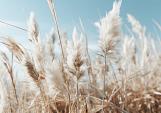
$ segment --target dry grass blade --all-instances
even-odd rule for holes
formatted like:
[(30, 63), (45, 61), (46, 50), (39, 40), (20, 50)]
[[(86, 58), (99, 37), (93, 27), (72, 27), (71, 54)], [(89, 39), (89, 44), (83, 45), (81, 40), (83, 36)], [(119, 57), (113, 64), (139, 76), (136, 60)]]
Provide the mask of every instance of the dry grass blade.
[(2, 58), (3, 63), (7, 70), (9, 75), (10, 75), (11, 80), (14, 91), (14, 93), (16, 100), (17, 104), (19, 104), (18, 101), (17, 93), (16, 88), (16, 86), (13, 75), (14, 74), (13, 71), (13, 55), (12, 58), (12, 63), (11, 65), (7, 56), (4, 52), (1, 52), (0, 55)]
[(13, 24), (11, 24), (7, 22), (0, 20), (0, 23), (13, 27), (21, 30), (27, 32), (27, 29), (23, 28)]

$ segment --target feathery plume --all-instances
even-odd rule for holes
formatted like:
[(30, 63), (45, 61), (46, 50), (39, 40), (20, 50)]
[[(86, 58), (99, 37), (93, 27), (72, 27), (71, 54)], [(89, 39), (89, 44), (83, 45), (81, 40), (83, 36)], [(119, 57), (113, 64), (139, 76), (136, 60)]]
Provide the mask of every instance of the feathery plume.
[[(47, 41), (46, 41), (45, 48), (46, 50), (45, 50), (47, 54), (46, 57), (49, 58), (48, 60), (50, 61), (53, 61), (55, 57), (55, 53), (54, 53), (54, 44), (55, 44), (55, 40), (56, 40), (56, 34), (55, 34), (54, 29), (51, 30), (50, 33), (47, 35)], [(47, 60), (47, 59), (46, 60)]]
[(109, 54), (113, 53), (117, 44), (119, 40), (120, 34), (121, 23), (121, 19), (119, 15), (120, 13), (121, 2), (123, 1), (119, 0), (121, 1), (115, 1), (113, 5), (113, 9), (107, 14), (106, 15), (105, 17), (100, 20), (101, 21), (94, 24), (98, 27), (99, 31), (99, 37), (100, 37), (99, 41), (99, 45), (103, 53), (108, 54)]
[(26, 61), (25, 63), (26, 69), (28, 73), (35, 82), (38, 82), (39, 80), (39, 74), (36, 69), (34, 65), (31, 61)]
[(132, 38), (128, 38), (127, 35), (125, 39), (124, 38), (123, 51), (124, 57), (128, 58), (126, 59), (127, 61), (129, 57), (130, 59), (131, 60), (132, 60), (134, 64), (136, 63), (134, 59), (136, 52), (136, 48), (135, 41), (133, 37)]
[(145, 27), (142, 26), (139, 21), (134, 18), (136, 17), (131, 16), (133, 15), (127, 14), (128, 20), (132, 27), (133, 32), (137, 34), (139, 37), (140, 38), (144, 37), (145, 35), (145, 31), (146, 31)]
[(39, 43), (39, 36), (38, 38), (39, 34), (39, 31), (37, 22), (35, 18), (35, 16), (33, 12), (31, 12), (30, 15), (28, 22), (28, 34), (29, 40), (34, 42), (35, 43)]
[(55, 60), (54, 59), (53, 63), (49, 63), (46, 67), (46, 76), (47, 74), (46, 79), (48, 84), (49, 90), (49, 94), (52, 95), (57, 93), (55, 92), (62, 92), (60, 93), (64, 92), (64, 88), (65, 90), (64, 85), (63, 74), (61, 70), (63, 70), (60, 68), (62, 68), (60, 64)]
[(16, 57), (19, 61), (22, 61), (23, 59), (27, 54), (25, 51), (24, 47), (18, 43), (12, 38), (8, 37), (5, 37), (3, 38), (1, 43), (3, 43)]
[[(67, 64), (71, 71), (72, 69), (73, 71), (74, 72), (79, 71), (83, 74), (83, 68), (85, 64), (86, 60), (86, 51), (85, 44), (83, 38), (80, 38), (80, 40), (76, 29), (77, 28), (74, 28), (72, 38), (73, 40), (72, 41), (74, 42), (70, 43), (70, 42), (68, 43), (67, 52)], [(77, 78), (80, 78), (80, 76), (83, 76), (81, 75)], [(74, 76), (76, 74), (75, 72)]]

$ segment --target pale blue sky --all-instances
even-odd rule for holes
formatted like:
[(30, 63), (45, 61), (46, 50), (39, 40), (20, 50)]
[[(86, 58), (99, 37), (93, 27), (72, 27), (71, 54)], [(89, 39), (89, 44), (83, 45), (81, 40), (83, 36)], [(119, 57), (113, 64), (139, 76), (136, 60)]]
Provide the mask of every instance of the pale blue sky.
[[(55, 3), (59, 21), (60, 27), (62, 30), (68, 32), (69, 36), (70, 36), (74, 26), (78, 26), (79, 24), (79, 19), (80, 17), (83, 21), (84, 25), (89, 38), (90, 39), (94, 40), (98, 37), (98, 33), (96, 27), (94, 26), (94, 22), (98, 21), (100, 17), (103, 17), (107, 11), (108, 12), (112, 7), (112, 5), (114, 0), (55, 0)], [(35, 12), (35, 14), (40, 25), (39, 26), (42, 32), (43, 37), (45, 33), (49, 31), (52, 26), (52, 21), (51, 17), (47, 4), (46, 0), (0, 0), (0, 19), (23, 27), (26, 27), (26, 22), (29, 15), (31, 11)], [(152, 21), (152, 19), (154, 19), (161, 23), (161, 0), (123, 0), (122, 6), (121, 9), (121, 14), (124, 26), (127, 23), (126, 14), (129, 13), (135, 16), (142, 24), (146, 26), (148, 30), (157, 33), (157, 31)], [(18, 39), (23, 40), (24, 40), (24, 38), (28, 36), (22, 31), (12, 28), (0, 24), (0, 35), (10, 35), (16, 37), (22, 37)]]

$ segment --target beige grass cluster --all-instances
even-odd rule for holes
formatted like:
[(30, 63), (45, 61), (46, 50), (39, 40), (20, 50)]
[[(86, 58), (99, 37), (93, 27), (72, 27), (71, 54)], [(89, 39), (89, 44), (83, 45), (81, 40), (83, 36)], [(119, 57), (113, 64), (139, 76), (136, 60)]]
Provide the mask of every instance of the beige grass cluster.
[[(93, 57), (88, 47), (87, 38), (81, 22), (81, 32), (78, 32), (76, 28), (73, 29), (72, 40), (68, 40), (66, 34), (60, 31), (55, 9), (52, 0), (48, 0), (48, 3), (56, 28), (47, 35), (46, 40), (42, 40), (40, 34), (37, 22), (33, 13), (32, 12), (28, 22), (28, 30), (27, 28), (29, 42), (32, 46), (28, 50), (24, 45), (19, 43), (10, 37), (3, 37), (0, 39), (0, 43), (6, 46), (11, 53), (12, 57), (4, 52), (0, 53), (1, 62), (0, 75), (0, 112), (3, 113), (161, 113), (161, 88), (160, 84), (161, 80), (161, 57), (160, 44), (158, 40), (151, 36), (135, 17), (129, 14), (126, 16), (131, 26), (130, 34), (122, 32), (122, 23), (120, 15), (121, 0), (118, 0), (114, 2), (112, 10), (110, 11), (99, 21), (95, 23), (99, 32), (99, 37), (98, 41), (99, 49)], [(22, 80), (19, 80), (16, 71), (19, 71)], [(54, 50), (59, 47), (60, 54)], [(155, 23), (160, 30), (160, 25), (156, 22)], [(22, 67), (17, 69), (14, 66)], [(57, 41), (59, 46), (56, 45)]]

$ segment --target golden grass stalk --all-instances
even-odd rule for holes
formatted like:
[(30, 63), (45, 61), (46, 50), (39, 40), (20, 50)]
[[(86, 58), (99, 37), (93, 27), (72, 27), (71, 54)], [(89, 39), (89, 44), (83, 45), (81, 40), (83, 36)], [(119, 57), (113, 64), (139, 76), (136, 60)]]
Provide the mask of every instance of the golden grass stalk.
[(56, 12), (54, 4), (54, 0), (47, 0), (49, 8), (53, 18), (53, 20), (55, 23), (58, 35), (61, 49), (63, 60), (64, 60), (65, 56), (64, 58), (64, 54), (62, 42), (61, 38), (60, 31), (57, 18)]
[[(121, 2), (123, 1), (119, 0), (121, 1), (115, 1), (113, 5), (113, 9), (102, 19), (101, 20), (99, 23), (96, 23), (96, 26), (99, 28), (100, 38), (99, 42), (101, 50), (103, 54), (104, 60), (104, 64), (105, 72), (103, 76), (103, 85), (104, 99), (106, 96), (106, 88), (105, 90), (106, 84), (106, 77), (108, 69), (107, 64), (107, 58), (109, 58), (109, 55), (114, 54), (116, 50), (116, 46), (118, 45), (118, 41), (121, 39), (119, 39), (120, 35), (121, 21), (119, 14), (120, 12)], [(103, 99), (102, 108), (104, 105), (104, 101)], [(104, 113), (104, 110), (103, 111)]]

